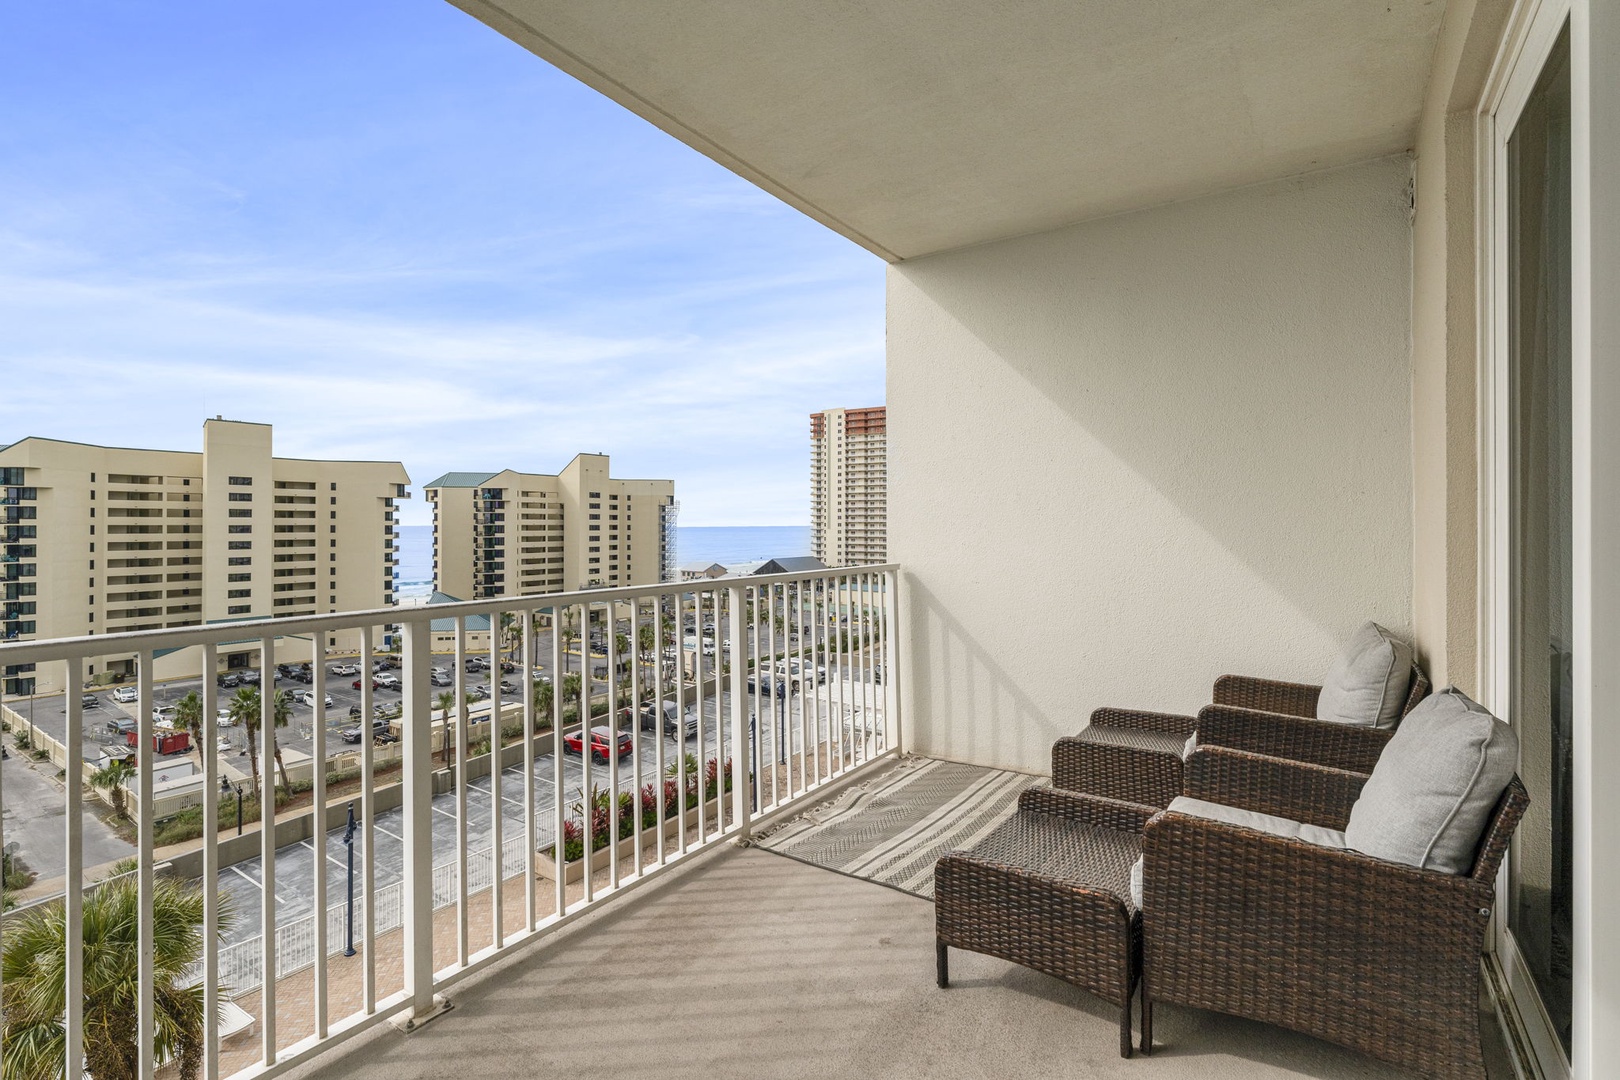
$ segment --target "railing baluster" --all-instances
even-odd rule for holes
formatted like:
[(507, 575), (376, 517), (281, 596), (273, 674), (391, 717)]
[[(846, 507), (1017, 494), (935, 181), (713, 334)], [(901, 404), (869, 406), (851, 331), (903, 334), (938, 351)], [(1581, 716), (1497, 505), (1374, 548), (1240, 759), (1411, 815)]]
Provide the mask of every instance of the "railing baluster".
[(641, 713), (644, 697), (642, 682), (640, 629), (642, 624), (642, 603), (639, 597), (633, 600), (629, 636), (631, 688), (629, 711), (632, 746), (632, 791), (631, 806), (633, 847), (632, 872), (638, 879), (643, 872), (642, 799), (643, 773), (641, 753)]
[(534, 610), (525, 607), (521, 613), (522, 655), (521, 685), (523, 694), (522, 706), (524, 779), (523, 788), (524, 812), (524, 873), (525, 924), (527, 931), (534, 932), (538, 922), (535, 854), (537, 845), (536, 814), (535, 741), (536, 711), (535, 704), (536, 672)]
[(559, 919), (567, 913), (566, 881), (567, 871), (565, 844), (566, 819), (563, 715), (565, 706), (564, 679), (564, 654), (561, 643), (561, 633), (565, 620), (563, 606), (554, 604), (551, 609), (552, 671), (552, 698), (553, 816), (554, 906), (556, 915)]
[(617, 605), (610, 602), (607, 608), (605, 639), (607, 659), (608, 703), (607, 719), (609, 731), (607, 756), (609, 779), (608, 844), (611, 888), (618, 889), (620, 882), (619, 827), (619, 794), (618, 711), (619, 707), (616, 615)]
[[(732, 802), (733, 820), (739, 840), (746, 840), (750, 834), (752, 799), (752, 763), (754, 759), (748, 727), (743, 665), (739, 660), (743, 638), (743, 612), (745, 592), (742, 586), (734, 584), (728, 591), (729, 607), (727, 629), (733, 648), (730, 664), (729, 690), (731, 699), (731, 718)], [(717, 770), (717, 795), (723, 793), (723, 782)], [(722, 756), (720, 769), (725, 768)], [(717, 621), (717, 635), (720, 628)]]
[(329, 1007), (327, 919), (327, 832), (326, 815), (327, 793), (327, 744), (325, 632), (312, 635), (311, 675), (312, 709), (312, 837), (312, 883), (313, 901), (311, 919), (314, 942), (313, 992), (315, 1038), (324, 1039), (328, 1034)]
[(275, 1064), (277, 1048), (276, 1025), (276, 969), (275, 852), (276, 708), (274, 637), (267, 635), (260, 640), (259, 726), (261, 771), (260, 820), (261, 961), (263, 974), (261, 988), (261, 1008), (262, 1060), (265, 1065)]
[(582, 772), (581, 800), (583, 824), (583, 900), (588, 905), (593, 899), (594, 804), (592, 788), (591, 750), (592, 742), (590, 646), (589, 635), (591, 604), (585, 603), (580, 606), (580, 637), (581, 699), (579, 735)]
[[(153, 652), (147, 648), (138, 654), (137, 735), (137, 780), (139, 811), (137, 827), (138, 866), (137, 877), (138, 902), (141, 912), (152, 912), (154, 896), (154, 854), (153, 831), (154, 822), (153, 763)], [(155, 1073), (154, 1045), (155, 1015), (154, 922), (144, 917), (138, 927), (137, 1019), (137, 1044), (141, 1049), (138, 1070), (139, 1080), (152, 1080)]]
[[(678, 850), (682, 855), (687, 852), (687, 768), (685, 694), (686, 681), (685, 616), (686, 599), (684, 593), (676, 592), (675, 627), (673, 633), (676, 656), (676, 689), (678, 708), (680, 737), (677, 752), (677, 784)], [(696, 721), (700, 739), (703, 719), (700, 711)]]
[[(657, 865), (662, 866), (666, 859), (664, 784), (666, 734), (664, 671), (664, 629), (665, 593), (656, 593), (653, 598), (654, 662), (653, 680), (655, 719), (655, 766), (654, 773), (656, 834), (655, 838)], [(682, 717), (676, 715), (677, 746), (684, 737)]]
[[(64, 980), (65, 1002), (64, 1029), (64, 1076), (75, 1078), (83, 1075), (83, 832), (82, 794), (83, 788), (82, 740), (83, 732), (81, 688), (83, 681), (83, 663), (80, 657), (69, 657), (65, 666), (64, 698), (66, 706), (66, 726), (64, 734), (65, 842), (66, 857), (64, 887)], [(205, 1023), (210, 1016), (211, 993), (205, 1000)], [(205, 952), (214, 952), (217, 947), (210, 938), (205, 943)], [(205, 775), (205, 802), (212, 798)]]
[(424, 1019), (433, 1011), (433, 872), (430, 663), (431, 659), (431, 622), (421, 617), (403, 622), (402, 678), (403, 686), (401, 724), (403, 803), (403, 947), (404, 988), (413, 1019)]
[[(456, 884), (456, 927), (458, 964), (466, 967), (470, 953), (469, 937), (468, 862), (468, 729), (470, 721), (466, 682), (466, 617), (458, 616), (455, 620), (454, 640), (455, 744), (455, 832), (454, 869)], [(444, 723), (450, 724), (450, 710), (446, 710)]]
[(362, 852), (361, 880), (363, 901), (362, 910), (362, 1007), (365, 1015), (376, 1012), (376, 969), (377, 959), (375, 947), (376, 901), (375, 888), (375, 792), (373, 751), (374, 747), (373, 660), (373, 626), (361, 628), (362, 669), (360, 674), (362, 719), (359, 724), (361, 735), (361, 820), (360, 824)]
[(501, 685), (505, 673), (502, 640), (501, 614), (497, 611), (490, 614), (488, 649), (491, 663), (490, 686), (490, 829), (491, 902), (490, 907), (492, 947), (498, 950), (504, 944), (503, 847), (503, 714), (504, 702)]

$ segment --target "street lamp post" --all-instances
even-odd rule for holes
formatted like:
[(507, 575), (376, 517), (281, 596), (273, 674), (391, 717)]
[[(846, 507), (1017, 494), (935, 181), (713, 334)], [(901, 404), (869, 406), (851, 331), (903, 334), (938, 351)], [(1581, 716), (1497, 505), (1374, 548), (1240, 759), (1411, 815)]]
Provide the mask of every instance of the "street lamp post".
[(354, 902), (354, 848), (353, 844), (356, 828), (353, 802), (348, 803), (347, 825), (344, 841), (347, 846), (347, 901), (346, 924), (346, 947), (344, 953), (345, 957), (353, 957), (356, 953), (353, 942)]

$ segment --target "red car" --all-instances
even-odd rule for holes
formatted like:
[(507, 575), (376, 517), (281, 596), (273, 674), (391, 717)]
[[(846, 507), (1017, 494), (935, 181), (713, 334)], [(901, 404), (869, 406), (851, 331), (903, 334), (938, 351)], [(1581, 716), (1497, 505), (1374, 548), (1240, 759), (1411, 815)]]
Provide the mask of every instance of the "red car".
[[(608, 761), (614, 736), (612, 730), (604, 726), (596, 726), (591, 729), (591, 756), (593, 763), (604, 764)], [(580, 728), (565, 732), (563, 742), (565, 754), (582, 754), (582, 741)], [(627, 731), (618, 734), (618, 757), (622, 758), (632, 753), (633, 749), (632, 737)]]

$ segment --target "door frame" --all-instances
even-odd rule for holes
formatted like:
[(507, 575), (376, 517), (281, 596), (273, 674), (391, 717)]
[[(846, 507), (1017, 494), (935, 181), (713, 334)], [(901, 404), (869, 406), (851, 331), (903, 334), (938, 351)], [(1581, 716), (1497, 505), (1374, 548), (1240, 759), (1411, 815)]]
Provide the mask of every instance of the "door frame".
[[(1479, 686), (1487, 708), (1499, 716), (1511, 716), (1513, 640), (1513, 554), (1516, 526), (1510, 504), (1513, 479), (1508, 273), (1508, 194), (1507, 141), (1566, 22), (1570, 24), (1571, 108), (1575, 107), (1576, 8), (1585, 0), (1518, 0), (1511, 14), (1476, 113), (1476, 228), (1479, 365), (1479, 628)], [(1576, 978), (1571, 990), (1576, 1021), (1568, 1057), (1508, 927), (1511, 860), (1504, 860), (1497, 876), (1498, 902), (1490, 928), (1490, 964), (1507, 1037), (1519, 1044), (1514, 1067), (1534, 1070), (1534, 1080), (1593, 1077), (1582, 1017), (1592, 1013), (1579, 976), (1581, 957), (1590, 953), (1581, 933), (1581, 889), (1576, 885)], [(1576, 692), (1575, 743), (1575, 830), (1579, 837), (1584, 809), (1581, 764), (1589, 759), (1591, 724)], [(1591, 653), (1576, 630), (1575, 650), (1576, 682), (1591, 662)], [(1573, 590), (1578, 598), (1592, 587), (1577, 558), (1573, 572)], [(1573, 161), (1580, 132), (1571, 124), (1571, 186), (1580, 186)], [(1575, 193), (1571, 193), (1571, 237), (1578, 229)], [(1575, 267), (1571, 267), (1571, 291), (1579, 292)], [(1576, 877), (1583, 848), (1576, 839)], [(1572, 499), (1580, 503), (1584, 496), (1578, 483)]]

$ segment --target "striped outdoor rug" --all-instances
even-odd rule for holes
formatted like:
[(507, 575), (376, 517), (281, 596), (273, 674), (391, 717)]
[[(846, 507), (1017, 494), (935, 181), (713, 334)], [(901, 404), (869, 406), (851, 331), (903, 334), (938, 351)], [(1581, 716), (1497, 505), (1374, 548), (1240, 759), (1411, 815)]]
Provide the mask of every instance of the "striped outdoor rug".
[(1019, 794), (1026, 788), (1045, 781), (1042, 777), (921, 758), (908, 759), (827, 804), (807, 811), (755, 840), (759, 846), (792, 858), (930, 899), (934, 891), (933, 870), (936, 859), (947, 851), (971, 847), (1015, 811)]

